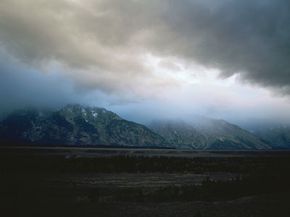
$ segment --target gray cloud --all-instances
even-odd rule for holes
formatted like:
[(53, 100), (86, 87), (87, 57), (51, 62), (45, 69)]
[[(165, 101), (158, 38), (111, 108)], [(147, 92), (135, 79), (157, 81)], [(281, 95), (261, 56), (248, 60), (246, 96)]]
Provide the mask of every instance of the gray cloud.
[(76, 99), (77, 95), (74, 91), (73, 86), (71, 81), (60, 74), (56, 73), (51, 74), (44, 73), (40, 73), (30, 68), (26, 65), (22, 64), (15, 60), (13, 60), (0, 52), (0, 116), (9, 112), (12, 110), (31, 106), (48, 107), (54, 108), (62, 105), (66, 103), (72, 102)]
[(242, 1), (224, 0), (220, 1), (184, 0), (180, 1), (166, 0), (132, 1), (102, 0), (73, 1), (69, 0), (36, 1), (28, 0), (23, 1), (9, 0), (1, 0), (0, 5), (0, 38), (1, 46), (14, 56), (27, 63), (39, 66), (51, 61), (58, 61), (72, 69), (79, 69), (81, 74), (72, 70), (71, 77), (80, 80), (80, 84), (84, 86), (103, 89), (105, 91), (116, 91), (127, 88), (134, 89), (136, 81), (148, 79), (148, 83), (157, 81), (150, 69), (144, 64), (143, 53), (153, 53), (159, 56), (173, 56), (203, 65), (220, 69), (223, 76), (229, 76), (235, 73), (240, 73), (243, 79), (261, 85), (276, 88), (285, 93), (289, 93), (290, 77), (290, 63), (289, 59), (290, 51), (290, 3), (286, 0), (273, 1), (267, 0), (248, 0)]
[[(55, 107), (74, 102), (107, 107), (130, 119), (146, 122), (152, 117), (167, 116), (189, 116), (194, 113), (199, 113), (232, 120), (247, 117), (270, 117), (284, 119), (289, 115), (290, 73), (290, 2), (286, 0), (245, 0), (241, 1), (229, 0), (145, 0), (49, 0), (0, 0), (0, 112), (31, 105), (50, 106)], [(222, 81), (207, 75), (200, 76), (213, 71), (220, 71), (220, 78), (229, 78)], [(285, 94), (288, 97), (272, 96), (267, 90)], [(240, 74), (236, 77), (239, 82), (233, 81), (234, 74)], [(243, 87), (239, 79), (247, 83)], [(254, 85), (261, 85), (262, 90)]]
[(223, 75), (228, 76), (240, 72), (243, 79), (263, 85), (270, 86), (287, 90), (290, 83), (290, 64), (289, 60), (290, 42), (290, 27), (289, 23), (290, 17), (290, 5), (289, 1), (269, 1), (259, 0), (251, 1), (247, 0), (245, 1), (221, 1), (212, 7), (208, 0), (204, 4), (196, 1), (187, 1), (173, 4), (169, 13), (166, 13), (167, 17), (167, 27), (170, 33), (168, 39), (162, 39), (161, 49), (167, 51), (167, 44), (172, 44), (171, 48), (180, 55), (211, 67), (216, 67), (222, 70)]
[(59, 108), (67, 104), (80, 103), (80, 104), (104, 107), (108, 107), (111, 105), (117, 106), (137, 102), (132, 101), (130, 97), (123, 96), (122, 98), (117, 95), (105, 94), (107, 93), (97, 90), (88, 90), (81, 86), (72, 78), (66, 74), (59, 72), (62, 68), (57, 65), (53, 65), (41, 71), (35, 69), (6, 54), (3, 50), (0, 49), (0, 119), (12, 111), (18, 109), (33, 107), (54, 109)]

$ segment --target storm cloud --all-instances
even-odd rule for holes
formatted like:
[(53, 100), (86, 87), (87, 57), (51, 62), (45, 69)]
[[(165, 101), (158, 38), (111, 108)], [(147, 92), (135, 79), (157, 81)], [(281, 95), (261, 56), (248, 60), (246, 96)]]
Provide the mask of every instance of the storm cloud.
[[(41, 77), (44, 89), (54, 86), (63, 87), (54, 92), (63, 92), (63, 101), (84, 101), (89, 98), (98, 102), (95, 98), (108, 97), (111, 104), (152, 99), (158, 101), (187, 89), (183, 96), (185, 101), (196, 100), (200, 102), (209, 96), (217, 95), (207, 106), (215, 110), (219, 103), (236, 103), (241, 95), (246, 94), (228, 93), (230, 89), (222, 89), (220, 95), (213, 89), (220, 85), (209, 85), (208, 90), (204, 90), (193, 81), (207, 71), (218, 71), (217, 79), (230, 79), (234, 76), (245, 83), (289, 96), (290, 88), (290, 2), (286, 0), (245, 0), (241, 1), (231, 0), (145, 0), (49, 0), (0, 0), (0, 50), (9, 61), (1, 61), (0, 77), (2, 85), (6, 84), (6, 92), (16, 93), (7, 84), (19, 81), (23, 84), (30, 84), (28, 80), (34, 76)], [(10, 60), (15, 58), (14, 68), (5, 67)], [(190, 91), (203, 95), (199, 99), (192, 97)], [(245, 100), (245, 104), (255, 100), (250, 97), (250, 101)], [(23, 65), (28, 66), (29, 70), (24, 70)], [(239, 87), (237, 92), (242, 93)], [(158, 67), (153, 66), (157, 62)]]
[[(55, 60), (71, 67), (85, 70), (89, 79), (80, 79), (83, 85), (116, 89), (132, 85), (125, 80), (136, 80), (153, 76), (144, 63), (144, 54), (152, 53), (158, 56), (173, 56), (221, 70), (222, 76), (229, 76), (236, 73), (240, 73), (243, 79), (263, 85), (273, 87), (289, 93), (290, 77), (290, 3), (286, 0), (273, 1), (267, 0), (249, 0), (241, 1), (225, 0), (219, 1), (183, 0), (179, 1), (165, 0), (134, 1), (102, 0), (88, 0), (84, 1), (70, 0), (57, 1), (31, 0), (20, 1), (12, 0), (0, 0), (0, 35), (1, 45), (10, 53), (23, 61), (38, 65)], [(116, 81), (121, 78), (118, 86)], [(78, 75), (71, 75), (77, 79)]]

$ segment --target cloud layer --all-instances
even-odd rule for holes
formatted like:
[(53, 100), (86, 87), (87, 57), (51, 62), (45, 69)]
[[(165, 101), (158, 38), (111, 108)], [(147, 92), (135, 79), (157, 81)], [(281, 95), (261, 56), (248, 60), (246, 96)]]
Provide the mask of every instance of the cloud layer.
[(150, 70), (144, 63), (144, 54), (152, 53), (158, 56), (173, 56), (210, 67), (220, 69), (223, 76), (229, 76), (237, 72), (241, 73), (243, 79), (266, 86), (277, 88), (289, 94), (290, 74), (290, 24), (290, 3), (286, 0), (273, 1), (265, 0), (248, 0), (242, 1), (224, 0), (220, 1), (184, 0), (180, 1), (164, 0), (151, 0), (147, 1), (133, 0), (124, 1), (112, 0), (53, 0), (49, 1), (39, 0), (1, 0), (0, 5), (0, 34), (1, 46), (13, 55), (28, 63), (37, 65), (56, 60), (69, 67), (84, 70), (77, 75), (71, 75), (85, 86), (102, 88), (106, 90), (135, 86), (130, 81), (135, 82), (139, 80), (154, 78)]
[[(171, 97), (175, 98), (168, 103), (180, 103), (180, 97), (187, 101), (195, 100), (209, 108), (223, 108), (240, 101), (244, 102), (241, 108), (254, 101), (251, 97), (245, 96), (249, 90), (247, 87), (243, 89), (237, 85), (232, 85), (233, 94), (226, 84), (233, 76), (238, 76), (239, 80), (287, 95), (290, 95), (290, 2), (286, 0), (246, 0), (242, 1), (226, 0), (183, 0), (179, 1), (169, 0), (129, 0), (125, 1), (115, 0), (0, 0), (0, 50), (9, 61), (2, 61), (0, 71), (2, 90), (11, 95), (11, 99), (19, 100), (19, 95), (12, 97), (15, 92), (10, 86), (19, 83), (18, 87), (28, 93), (33, 79), (42, 84), (48, 84), (36, 89), (46, 89), (49, 93), (63, 93), (63, 97), (55, 97), (62, 101), (85, 101), (91, 99), (100, 102), (100, 98), (109, 98), (110, 103), (137, 102), (150, 99), (159, 103)], [(214, 86), (205, 81), (206, 73), (217, 70), (220, 77), (210, 76), (216, 78)], [(258, 91), (263, 98), (261, 105), (265, 105), (268, 95)], [(220, 79), (224, 79), (223, 88), (219, 88)], [(60, 86), (53, 92), (51, 86)], [(23, 101), (29, 101), (27, 97), (23, 97)], [(8, 62), (15, 66), (7, 67)], [(212, 97), (212, 101), (204, 99)], [(197, 80), (205, 82), (198, 84)]]

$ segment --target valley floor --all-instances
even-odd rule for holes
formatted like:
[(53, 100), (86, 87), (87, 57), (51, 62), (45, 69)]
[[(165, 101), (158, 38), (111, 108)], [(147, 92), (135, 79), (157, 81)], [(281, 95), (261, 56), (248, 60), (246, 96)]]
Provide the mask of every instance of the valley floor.
[(90, 149), (50, 148), (16, 148), (2, 147), (0, 151), (0, 203), (2, 207), (1, 211), (4, 216), (51, 216), (90, 217), (97, 216), (111, 217), (116, 216), (165, 217), (215, 217), (278, 217), (290, 216), (290, 183), (290, 154), (286, 152), (244, 152), (240, 153), (232, 152), (183, 152), (171, 150)]

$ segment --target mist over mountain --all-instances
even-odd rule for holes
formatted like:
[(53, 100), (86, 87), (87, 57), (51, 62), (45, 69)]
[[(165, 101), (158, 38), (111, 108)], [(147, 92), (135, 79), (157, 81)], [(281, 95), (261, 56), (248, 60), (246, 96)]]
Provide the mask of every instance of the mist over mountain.
[(284, 128), (273, 130), (269, 133), (265, 131), (250, 132), (235, 125), (220, 119), (214, 119), (200, 116), (196, 116), (185, 121), (184, 120), (162, 119), (151, 122), (148, 127), (122, 118), (117, 114), (103, 108), (86, 106), (76, 104), (68, 105), (58, 110), (40, 109), (27, 109), (15, 111), (9, 115), (0, 122), (0, 137), (1, 145), (10, 144), (58, 145), (81, 146), (97, 146), (101, 145), (110, 146), (155, 147), (163, 147), (181, 149), (204, 150), (265, 150), (281, 148), (289, 148), (289, 128)]
[(275, 123), (271, 123), (273, 124), (268, 124), (262, 125), (258, 124), (251, 128), (251, 132), (261, 138), (265, 141), (272, 145), (273, 148), (278, 149), (289, 149), (290, 147), (290, 126), (289, 124)]
[(149, 126), (150, 129), (164, 137), (167, 143), (173, 145), (195, 149), (211, 149), (218, 150), (222, 149), (233, 150), (246, 150), (271, 149), (271, 145), (262, 140), (255, 135), (235, 125), (229, 123), (223, 120), (219, 120), (202, 117), (200, 117), (192, 121), (186, 121), (166, 120), (156, 121), (152, 122)]
[(254, 133), (258, 136), (271, 144), (273, 144), (273, 148), (274, 147), (278, 149), (289, 149), (290, 147), (290, 126), (281, 126), (279, 127), (275, 127), (257, 131)]

